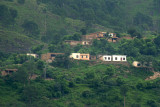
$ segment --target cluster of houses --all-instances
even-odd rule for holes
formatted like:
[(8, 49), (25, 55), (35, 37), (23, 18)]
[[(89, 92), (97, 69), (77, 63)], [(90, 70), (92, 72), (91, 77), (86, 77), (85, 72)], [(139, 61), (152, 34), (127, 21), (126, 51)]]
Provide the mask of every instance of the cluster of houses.
[(102, 32), (94, 32), (96, 33), (91, 33), (87, 35), (82, 35), (82, 38), (81, 39), (83, 40), (79, 41), (71, 40), (67, 40), (63, 41), (67, 44), (71, 44), (69, 45), (74, 46), (78, 45), (78, 44), (87, 46), (88, 45), (92, 45), (92, 41), (95, 39), (100, 40), (102, 38), (110, 37), (106, 39), (109, 41), (107, 42), (117, 42), (118, 38), (116, 35), (116, 33), (112, 33)]
[[(70, 53), (72, 54), (68, 57), (71, 58), (75, 60), (94, 60), (109, 61), (118, 61), (122, 62), (127, 61), (126, 55), (103, 55), (93, 56), (87, 53), (88, 54), (84, 53)], [(46, 61), (46, 62), (51, 63), (53, 60), (54, 62), (55, 57), (58, 55), (64, 55), (64, 53), (45, 53), (47, 54), (42, 54), (41, 56), (41, 60)]]
[[(112, 62), (116, 61), (116, 62), (120, 61), (118, 62), (127, 62), (127, 60), (126, 55), (103, 55), (93, 56), (89, 54), (83, 53), (70, 53), (72, 54), (68, 57), (75, 60), (98, 60)], [(41, 60), (46, 61), (48, 63), (49, 63), (53, 62), (57, 55), (64, 55), (64, 53), (45, 53), (47, 54), (42, 54), (41, 56)], [(1, 71), (1, 75), (4, 76), (9, 75), (13, 73), (18, 71), (18, 69), (8, 69)], [(29, 56), (33, 56), (32, 57), (36, 58), (40, 57), (36, 54), (32, 54), (28, 53), (25, 55)]]
[[(81, 41), (67, 40), (63, 41), (66, 43), (72, 45), (70, 46), (75, 46), (79, 44), (82, 45), (86, 46), (88, 45), (92, 45), (93, 40), (95, 39), (100, 40), (102, 38), (107, 38), (108, 42), (117, 42), (118, 38), (115, 33), (99, 32), (94, 32), (96, 33), (91, 33), (87, 35), (82, 35)], [(87, 53), (70, 53), (72, 54), (68, 57), (73, 59), (76, 60), (97, 60), (111, 62), (127, 62), (127, 60), (126, 55), (101, 55), (93, 56)], [(58, 54), (59, 55), (64, 55), (64, 53), (50, 53), (42, 54), (40, 58), (37, 54), (35, 54), (27, 53), (27, 56), (31, 56), (35, 58), (39, 58), (44, 61), (48, 63), (52, 63)], [(17, 72), (17, 69), (5, 69), (7, 70), (1, 71), (1, 74), (4, 76), (14, 73), (12, 72)]]

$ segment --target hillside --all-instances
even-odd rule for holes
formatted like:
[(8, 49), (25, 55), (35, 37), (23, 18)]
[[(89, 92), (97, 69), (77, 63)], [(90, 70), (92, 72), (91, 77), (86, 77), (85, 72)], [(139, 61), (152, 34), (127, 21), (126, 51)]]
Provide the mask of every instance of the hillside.
[[(27, 0), (22, 4), (15, 0), (11, 1), (2, 0), (0, 3), (2, 9), (0, 10), (2, 11), (1, 14), (2, 18), (0, 22), (0, 28), (1, 28), (5, 31), (9, 31), (13, 32), (18, 33), (18, 35), (23, 37), (23, 35), (25, 35), (39, 41), (46, 42), (48, 43), (55, 40), (57, 37), (58, 35), (58, 38), (62, 38), (65, 35), (72, 35), (76, 33), (76, 32), (80, 33), (81, 28), (85, 28), (85, 22), (80, 20), (72, 19), (70, 18), (57, 15), (54, 14), (47, 10), (46, 12), (45, 10), (47, 7), (47, 5), (43, 4), (38, 5), (36, 1), (37, 0)], [(92, 32), (101, 30), (101, 31), (105, 30), (106, 31), (110, 30), (98, 24), (94, 24), (93, 26), (88, 29), (88, 32)], [(12, 9), (12, 11), (15, 11), (14, 16), (12, 19), (9, 17), (12, 17), (12, 13), (10, 16), (10, 9)], [(8, 11), (8, 14), (3, 14), (6, 13), (7, 13)], [(7, 43), (10, 44), (10, 43), (11, 42)], [(3, 36), (5, 35), (0, 35)], [(4, 20), (3, 18), (4, 16)]]
[[(160, 40), (159, 23), (160, 17), (159, 13), (160, 7), (160, 0), (75, 0), (0, 0), (0, 107), (160, 107)], [(27, 55), (28, 51), (31, 55)]]
[(46, 1), (42, 0), (22, 0), (20, 3), (19, 0), (1, 0), (0, 4), (1, 6), (1, 16), (2, 18), (0, 22), (0, 27), (6, 31), (12, 31), (35, 39), (44, 42), (49, 43), (53, 41), (57, 40), (57, 38), (62, 39), (66, 35), (73, 35), (77, 33), (81, 35), (81, 31), (82, 29), (86, 31), (86, 33), (90, 33), (98, 31), (107, 31), (111, 32), (113, 31), (125, 33), (128, 29), (133, 27), (143, 34), (149, 33), (150, 34), (158, 32), (159, 26), (159, 21), (158, 21), (160, 17), (157, 12), (159, 0), (152, 0), (148, 1), (142, 0), (125, 0), (127, 1), (119, 0), (109, 0), (107, 1), (101, 0), (98, 2), (95, 0), (91, 2), (91, 0), (71, 1), (73, 0), (60, 0), (62, 1), (56, 0), (55, 1), (49, 0)]
[(0, 30), (0, 51), (2, 52), (9, 53), (13, 52), (14, 53), (24, 53), (29, 52), (29, 51), (32, 47), (37, 45), (42, 44), (42, 43), (38, 41), (33, 39), (21, 34), (17, 33), (13, 31), (10, 31)]
[(78, 19), (83, 20), (87, 23), (97, 23), (106, 27), (112, 28), (119, 31), (125, 31), (130, 27), (136, 27), (142, 30), (148, 31), (147, 30), (157, 31), (158, 30), (154, 28), (160, 25), (157, 23), (160, 17), (159, 16), (157, 12), (158, 12), (159, 8), (159, 0), (151, 0), (147, 1), (143, 0), (106, 0), (108, 1), (102, 0), (98, 0), (100, 1), (94, 0), (82, 0), (78, 1), (68, 0), (60, 0), (62, 1), (56, 0), (53, 1), (51, 0), (46, 1), (42, 0), (36, 0), (41, 3), (45, 3), (49, 7), (48, 10), (52, 12), (61, 16), (61, 15), (75, 19)]

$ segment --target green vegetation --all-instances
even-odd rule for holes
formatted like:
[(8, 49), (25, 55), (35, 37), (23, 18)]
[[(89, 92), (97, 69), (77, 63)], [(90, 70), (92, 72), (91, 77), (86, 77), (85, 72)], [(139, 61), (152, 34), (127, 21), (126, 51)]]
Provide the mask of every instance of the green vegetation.
[(42, 43), (38, 41), (28, 37), (24, 35), (13, 31), (1, 30), (0, 31), (0, 51), (8, 53), (12, 52), (17, 53), (23, 53), (28, 51), (29, 53), (29, 49), (34, 46), (40, 43), (41, 45)]
[[(10, 106), (13, 107), (17, 105), (22, 106), (31, 106), (35, 107), (36, 106), (40, 107), (46, 105), (44, 106), (56, 107), (54, 106), (67, 107), (74, 106), (78, 107), (87, 106), (91, 107), (94, 106), (108, 106), (112, 105), (114, 107), (118, 106), (123, 107), (123, 97), (125, 96), (126, 100), (125, 101), (126, 106), (131, 106), (152, 107), (154, 104), (154, 107), (158, 107), (160, 103), (159, 98), (160, 80), (158, 79), (150, 81), (144, 81), (144, 79), (153, 73), (147, 69), (128, 67), (124, 66), (120, 66), (106, 65), (100, 64), (89, 66), (90, 62), (82, 61), (74, 61), (74, 66), (68, 69), (60, 68), (62, 65), (54, 68), (48, 67), (47, 72), (47, 78), (52, 78), (53, 80), (43, 80), (44, 74), (38, 66), (39, 61), (30, 61), (24, 62), (22, 66), (18, 67), (18, 72), (8, 76), (4, 77), (0, 77), (1, 86), (0, 90), (1, 94), (1, 101), (0, 105), (6, 107)], [(34, 80), (27, 79), (30, 76), (34, 74), (40, 75)], [(126, 72), (127, 69), (130, 72)], [(15, 100), (9, 100), (13, 98)]]
[[(160, 107), (160, 77), (152, 80), (144, 80), (147, 78), (154, 75), (154, 72), (160, 72), (160, 46), (159, 23), (160, 17), (159, 13), (160, 7), (160, 0), (88, 0), (1, 0), (0, 5), (0, 71), (3, 71), (7, 69), (18, 69), (18, 71), (6, 76), (0, 75), (0, 107), (123, 107), (125, 103), (125, 107)], [(116, 64), (102, 64), (102, 61), (94, 60), (87, 61), (70, 59), (69, 56), (72, 53), (88, 53), (94, 56), (106, 54), (109, 55), (127, 55), (128, 65)], [(106, 38), (98, 40), (93, 40), (91, 46), (84, 46), (79, 44), (73, 47), (63, 42), (66, 40), (73, 40), (80, 41), (83, 35), (100, 31), (107, 32)], [(40, 55), (47, 52), (64, 53), (64, 55), (57, 55), (52, 63), (47, 63), (41, 60), (40, 59)], [(117, 43), (111, 43), (107, 41), (109, 32), (115, 32), (120, 39)], [(132, 66), (132, 61), (138, 61), (143, 65), (137, 68)], [(29, 52), (38, 54), (39, 58), (34, 58), (25, 54)], [(128, 40), (120, 38), (130, 35), (133, 38)]]

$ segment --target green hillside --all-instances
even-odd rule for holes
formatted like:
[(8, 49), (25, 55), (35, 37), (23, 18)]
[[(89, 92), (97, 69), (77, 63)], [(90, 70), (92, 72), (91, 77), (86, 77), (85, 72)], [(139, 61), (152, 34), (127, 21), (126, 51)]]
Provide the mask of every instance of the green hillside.
[(12, 53), (10, 52), (19, 53), (24, 53), (29, 52), (30, 49), (34, 46), (42, 44), (42, 43), (38, 41), (28, 37), (22, 34), (16, 33), (18, 32), (10, 31), (0, 30), (0, 50), (1, 52)]
[(71, 18), (83, 20), (87, 23), (97, 23), (106, 27), (112, 28), (121, 31), (125, 31), (130, 27), (136, 27), (142, 30), (150, 30), (154, 31), (158, 29), (154, 29), (155, 26), (159, 26), (159, 24), (155, 23), (159, 18), (158, 12), (159, 8), (159, 0), (147, 0), (149, 1), (141, 0), (98, 0), (100, 1), (94, 0), (82, 0), (78, 1), (68, 0), (60, 0), (62, 1), (57, 0), (51, 1), (53, 0), (46, 0), (48, 1), (42, 0), (36, 0), (40, 2), (47, 4), (49, 10), (56, 14), (66, 16)]
[[(160, 37), (159, 33), (160, 25), (160, 17), (159, 13), (160, 9), (160, 0), (0, 0), (0, 107), (160, 107)], [(97, 37), (99, 34), (94, 33), (98, 39), (93, 39), (89, 45), (78, 44), (74, 46), (66, 43), (65, 40), (71, 40), (80, 44), (82, 37), (90, 33), (99, 32), (107, 32), (101, 37)], [(121, 60), (114, 61), (112, 56), (108, 58), (113, 61), (107, 61), (103, 59), (102, 55), (122, 55)], [(77, 57), (81, 58), (78, 60), (69, 57), (73, 53), (80, 53), (84, 55)], [(52, 53), (51, 58), (48, 55), (42, 58), (48, 58), (48, 62), (41, 58), (42, 55), (47, 53)], [(25, 54), (29, 52), (39, 55), (36, 58)], [(112, 37), (107, 34), (110, 32), (116, 33), (117, 37)], [(137, 62), (137, 67), (132, 65), (134, 61)], [(112, 39), (117, 39), (114, 43)]]
[[(3, 12), (8, 12), (8, 10), (2, 9), (2, 16), (6, 17), (2, 21), (1, 19), (0, 27), (5, 30), (7, 31), (11, 31), (16, 32), (20, 34), (28, 36), (37, 40), (45, 42), (50, 42), (55, 40), (57, 36), (61, 38), (65, 35), (71, 34), (71, 35), (77, 32), (81, 33), (80, 32), (81, 28), (85, 28), (85, 22), (80, 20), (77, 20), (66, 17), (56, 15), (47, 10), (46, 12), (47, 5), (43, 4), (37, 4), (36, 0), (26, 0), (24, 4), (21, 4), (17, 2), (17, 0), (10, 1), (2, 0), (0, 3), (1, 7), (5, 6), (7, 8), (16, 11), (15, 18), (11, 19), (7, 19), (7, 17), (10, 17), (12, 16), (7, 16), (7, 14), (3, 14)], [(108, 29), (100, 25), (96, 24), (95, 24), (89, 28), (88, 32), (101, 31), (106, 30), (104, 31), (108, 31)], [(8, 22), (11, 21), (10, 23)]]
[(81, 30), (84, 29), (88, 33), (99, 31), (108, 31), (113, 32), (111, 31), (121, 32), (121, 33), (125, 32), (130, 28), (136, 28), (140, 32), (144, 34), (147, 32), (151, 32), (150, 34), (158, 32), (159, 26), (159, 21), (158, 21), (160, 17), (157, 12), (159, 8), (158, 9), (159, 0), (151, 0), (147, 1), (143, 0), (107, 0), (109, 1), (101, 0), (99, 1), (95, 0), (91, 2), (91, 0), (82, 0), (78, 1), (68, 0), (53, 0), (55, 1), (49, 0), (23, 0), (19, 2), (19, 0), (1, 0), (0, 4), (1, 12), (0, 16), (2, 17), (0, 20), (0, 28), (6, 31), (11, 31), (19, 33), (21, 35), (25, 35), (27, 36), (43, 42), (49, 43), (53, 41), (57, 40), (57, 38), (62, 39), (66, 35), (72, 35), (77, 34), (81, 35)]

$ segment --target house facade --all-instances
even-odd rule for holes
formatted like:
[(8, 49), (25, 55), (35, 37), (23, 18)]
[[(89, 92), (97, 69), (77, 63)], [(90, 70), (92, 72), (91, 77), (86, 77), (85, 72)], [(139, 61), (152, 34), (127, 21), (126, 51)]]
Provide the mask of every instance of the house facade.
[(82, 41), (81, 44), (84, 45), (92, 45), (92, 42), (90, 41)]
[(91, 33), (87, 35), (83, 35), (82, 37), (84, 37), (81, 39), (85, 40), (89, 40), (90, 41), (94, 39), (97, 39), (105, 37), (106, 32), (94, 32), (96, 33)]
[(75, 59), (80, 60), (80, 53), (73, 53), (70, 55), (70, 59), (71, 58)]
[(103, 61), (112, 61), (112, 56), (110, 55), (105, 55), (101, 58), (103, 58)]
[(112, 55), (112, 61), (127, 61), (126, 56), (127, 55)]
[(75, 45), (81, 44), (81, 41), (68, 40), (65, 40), (65, 44), (66, 43), (72, 46), (77, 46)]
[(66, 43), (72, 46), (75, 46), (79, 44), (82, 45), (91, 45), (92, 44), (91, 41), (86, 41), (88, 40), (83, 41), (79, 41), (69, 40), (65, 40), (65, 44)]
[(80, 54), (80, 60), (90, 60), (90, 54)]
[(127, 61), (126, 56), (127, 55), (98, 55), (98, 59), (104, 61), (116, 61), (123, 62)]
[(18, 71), (18, 69), (7, 69), (3, 71), (1, 71), (1, 75), (4, 76), (9, 75), (13, 73)]
[(54, 60), (57, 55), (64, 55), (64, 53), (45, 53), (47, 54), (42, 54), (41, 56), (41, 60), (45, 61), (49, 63), (50, 63)]
[(27, 56), (33, 56), (34, 58), (38, 58), (38, 55), (36, 54), (27, 53)]
[(78, 60), (90, 60), (90, 54), (85, 54), (77, 53), (73, 53), (70, 55), (70, 59), (71, 58)]
[(142, 66), (140, 62), (136, 61), (135, 61), (131, 64), (135, 67), (141, 67)]

